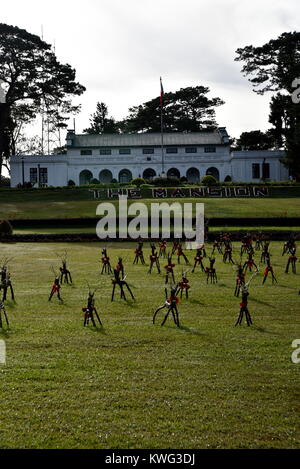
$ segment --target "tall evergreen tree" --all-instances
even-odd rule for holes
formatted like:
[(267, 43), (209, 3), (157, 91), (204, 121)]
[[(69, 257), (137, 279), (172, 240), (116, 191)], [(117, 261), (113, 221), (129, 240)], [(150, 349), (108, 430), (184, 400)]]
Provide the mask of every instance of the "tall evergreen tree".
[(252, 84), (255, 92), (262, 94), (269, 92), (274, 93), (270, 103), (270, 111), (269, 122), (274, 125), (274, 134), (278, 146), (284, 145), (286, 155), (283, 162), (293, 175), (300, 181), (300, 104), (292, 100), (292, 96), (295, 91), (295, 83), (300, 77), (300, 32), (290, 32), (281, 34), (277, 39), (271, 40), (262, 46), (256, 47), (252, 45), (237, 49), (237, 56), (235, 60), (244, 62), (242, 71)]
[(114, 118), (108, 116), (108, 109), (105, 103), (99, 101), (96, 106), (96, 112), (91, 115), (90, 122), (90, 127), (84, 130), (85, 133), (92, 134), (117, 133), (119, 133), (119, 128)]
[(61, 64), (57, 59), (50, 45), (37, 36), (15, 26), (0, 23), (0, 81), (3, 91), (0, 106), (0, 174), (1, 176), (2, 161), (13, 153), (14, 147), (14, 139), (13, 134), (18, 124), (18, 119), (30, 121), (38, 112), (43, 112), (51, 116), (55, 121), (57, 126), (64, 126), (67, 114), (77, 112), (80, 107), (72, 105), (71, 98), (82, 94), (85, 90), (84, 86), (75, 81), (76, 71), (68, 64)]

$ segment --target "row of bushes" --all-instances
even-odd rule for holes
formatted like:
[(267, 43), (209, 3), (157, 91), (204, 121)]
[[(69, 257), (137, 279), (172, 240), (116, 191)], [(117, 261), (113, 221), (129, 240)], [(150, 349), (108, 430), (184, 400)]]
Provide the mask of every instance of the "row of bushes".
[(189, 182), (184, 178), (179, 179), (174, 177), (170, 178), (164, 178), (158, 177), (151, 181), (145, 180), (142, 178), (136, 178), (128, 182), (118, 182), (114, 179), (109, 183), (101, 183), (95, 179), (91, 180), (91, 184), (81, 185), (76, 185), (74, 181), (69, 180), (67, 186), (48, 186), (36, 188), (30, 182), (26, 182), (23, 184), (18, 184), (17, 188), (0, 187), (0, 191), (17, 190), (23, 189), (35, 191), (36, 189), (40, 190), (79, 189), (99, 188), (100, 189), (111, 188), (134, 187), (146, 188), (157, 187), (179, 187), (202, 186), (200, 185), (209, 186), (227, 186), (231, 187), (238, 186), (254, 186), (283, 187), (300, 187), (300, 182), (283, 181), (247, 182), (218, 182), (213, 176), (207, 175), (202, 178), (201, 181), (194, 183)]

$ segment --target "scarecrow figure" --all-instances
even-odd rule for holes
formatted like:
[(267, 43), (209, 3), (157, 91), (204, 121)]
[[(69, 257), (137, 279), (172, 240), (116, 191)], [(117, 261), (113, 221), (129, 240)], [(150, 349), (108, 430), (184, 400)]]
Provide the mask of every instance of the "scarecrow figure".
[(292, 248), (291, 253), (291, 255), (289, 256), (285, 271), (286, 274), (287, 272), (288, 274), (290, 265), (291, 265), (292, 269), (292, 273), (296, 274), (296, 264), (297, 260), (296, 253), (296, 248)]
[(249, 252), (248, 257), (246, 261), (243, 266), (243, 270), (246, 274), (246, 272), (249, 267), (249, 271), (252, 272), (253, 265), (256, 269), (257, 270), (258, 268), (254, 261), (253, 257), (253, 253), (251, 252)]
[(241, 265), (238, 265), (237, 272), (236, 283), (234, 295), (237, 297), (239, 296), (241, 287), (245, 284), (245, 274)]
[(169, 276), (171, 276), (173, 284), (174, 282), (175, 284), (174, 270), (175, 264), (172, 263), (172, 254), (168, 254), (167, 256), (168, 260), (168, 264), (164, 267), (166, 271), (165, 283), (166, 285), (169, 281)]
[(255, 251), (260, 251), (263, 247), (263, 237), (262, 232), (259, 232), (255, 237)]
[(63, 300), (60, 295), (60, 290), (61, 288), (59, 275), (52, 269), (55, 276), (54, 282), (52, 286), (52, 287), (48, 301), (51, 301), (52, 298), (55, 293), (57, 294), (57, 298), (62, 302)]
[(7, 297), (7, 293), (10, 289), (11, 299), (13, 302), (15, 299), (14, 292), (12, 284), (10, 277), (10, 273), (8, 269), (8, 259), (5, 259), (1, 267), (0, 274), (0, 291), (3, 290), (2, 302), (6, 301)]
[(116, 266), (116, 270), (121, 274), (121, 279), (124, 279), (125, 276), (124, 269), (123, 261), (121, 257), (119, 257), (118, 260), (118, 262)]
[(246, 321), (248, 326), (252, 325), (252, 321), (249, 310), (248, 309), (248, 296), (249, 294), (247, 285), (243, 285), (242, 288), (242, 300), (240, 303), (240, 310), (238, 318), (236, 323), (235, 326), (240, 325), (241, 325), (243, 319), (244, 313), (245, 315)]
[(138, 246), (135, 250), (135, 257), (133, 263), (134, 264), (138, 264), (139, 260), (142, 262), (140, 263), (144, 265), (145, 263), (143, 252), (143, 242), (138, 242)]
[(190, 288), (189, 281), (186, 276), (186, 272), (182, 272), (182, 278), (178, 285), (179, 287), (180, 294), (180, 298), (182, 298), (183, 292), (184, 290), (185, 292), (186, 299), (188, 299), (188, 291)]
[(215, 240), (213, 244), (213, 248), (211, 254), (212, 256), (214, 253), (216, 248), (218, 252), (218, 253), (223, 254), (222, 249), (222, 241), (221, 234), (218, 239)]
[(65, 283), (72, 283), (72, 279), (71, 274), (67, 267), (67, 253), (66, 250), (64, 256), (61, 257), (62, 265), (59, 269), (61, 273), (60, 276), (60, 282), (62, 285), (63, 281)]
[(162, 327), (164, 325), (171, 311), (173, 318), (174, 322), (177, 327), (180, 327), (179, 320), (179, 315), (177, 307), (178, 303), (179, 305), (179, 300), (177, 296), (176, 296), (178, 292), (178, 285), (177, 285), (173, 287), (172, 286), (170, 296), (168, 299), (168, 295), (166, 287), (165, 290), (166, 299), (163, 305), (158, 308), (157, 309), (154, 313), (153, 318), (153, 324), (155, 323), (155, 319), (158, 312), (165, 308), (167, 308), (167, 312), (161, 324)]
[(102, 326), (102, 323), (99, 316), (97, 311), (95, 305), (94, 295), (97, 289), (92, 292), (90, 288), (89, 286), (89, 290), (87, 302), (87, 306), (81, 309), (84, 313), (84, 326), (89, 325), (89, 321), (90, 319), (94, 327), (96, 327), (96, 323), (94, 318), (94, 314), (95, 315), (100, 325)]
[(162, 240), (160, 241), (159, 242), (159, 257), (166, 258), (166, 252), (167, 244), (166, 240)]
[(182, 247), (182, 243), (180, 241), (177, 246), (177, 252), (178, 260), (178, 264), (180, 264), (180, 257), (182, 256), (187, 266), (188, 265), (190, 264), (188, 259), (184, 252)]
[(151, 243), (151, 253), (149, 258), (150, 260), (150, 266), (148, 272), (149, 273), (153, 272), (152, 271), (153, 266), (155, 263), (157, 270), (157, 271), (160, 275), (160, 266), (157, 251), (156, 253), (156, 248), (154, 243)]
[(121, 299), (123, 298), (126, 302), (126, 298), (124, 290), (124, 286), (126, 287), (130, 294), (133, 300), (134, 299), (135, 299), (133, 294), (128, 284), (125, 279), (125, 278), (120, 279), (120, 271), (119, 271), (116, 269), (114, 269), (114, 277), (112, 280), (113, 287), (111, 301), (115, 300), (114, 299), (115, 288), (117, 284), (118, 285), (120, 289), (120, 295)]
[(273, 267), (270, 262), (270, 255), (269, 255), (266, 257), (267, 261), (267, 266), (265, 268), (264, 273), (264, 277), (262, 283), (263, 284), (264, 284), (267, 278), (269, 273), (271, 273), (272, 279), (272, 283), (273, 285), (275, 281), (277, 284), (277, 282), (276, 278), (274, 274)]
[(194, 265), (192, 271), (193, 272), (194, 272), (197, 265), (199, 264), (203, 273), (204, 269), (205, 270), (204, 266), (202, 261), (204, 256), (203, 255), (203, 247), (199, 247), (196, 252), (196, 256), (194, 258)]
[(230, 242), (229, 244), (226, 240), (225, 245), (225, 249), (223, 257), (223, 262), (226, 263), (227, 261), (232, 263), (233, 265), (234, 263), (234, 262), (232, 258), (232, 247)]
[(245, 318), (248, 326), (252, 325), (252, 321), (249, 310), (248, 309), (248, 303), (249, 289), (250, 283), (255, 276), (259, 271), (257, 269), (252, 275), (249, 280), (246, 284), (242, 285), (242, 300), (240, 303), (240, 310), (238, 318), (236, 323), (235, 326), (240, 325), (241, 325), (243, 318), (243, 317), (245, 313)]
[(0, 299), (0, 328), (1, 330), (3, 328), (2, 315), (3, 312), (4, 317), (6, 321), (7, 327), (9, 327), (9, 323), (5, 308), (4, 304)]
[(172, 250), (171, 254), (174, 255), (178, 248), (179, 242), (181, 241), (177, 240), (174, 240), (173, 243)]
[(269, 248), (270, 242), (264, 241), (261, 257), (261, 262), (266, 262), (267, 259), (270, 255)]
[(283, 249), (282, 256), (286, 254), (292, 254), (292, 251), (295, 249), (296, 252), (296, 246), (295, 239), (293, 235), (291, 235), (289, 239), (284, 243)]
[(107, 254), (107, 249), (105, 248), (103, 248), (101, 252), (102, 254), (101, 263), (102, 261), (102, 267), (101, 274), (105, 273), (109, 274), (113, 274), (110, 262), (110, 259)]
[(217, 277), (216, 270), (214, 266), (215, 262), (215, 258), (213, 257), (209, 257), (210, 266), (208, 267), (206, 267), (205, 272), (207, 275), (207, 284), (209, 279), (210, 279), (211, 283), (217, 283)]

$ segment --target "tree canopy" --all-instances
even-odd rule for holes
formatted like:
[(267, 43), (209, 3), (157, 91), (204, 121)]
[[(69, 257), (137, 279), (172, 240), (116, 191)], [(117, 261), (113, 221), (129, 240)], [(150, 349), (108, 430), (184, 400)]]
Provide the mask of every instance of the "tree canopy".
[(234, 150), (246, 150), (250, 151), (255, 150), (268, 150), (276, 148), (276, 141), (275, 141), (273, 129), (271, 129), (266, 132), (263, 132), (259, 130), (255, 130), (247, 132), (242, 132), (240, 136), (236, 141), (234, 148)]
[(91, 115), (90, 122), (90, 127), (82, 131), (89, 134), (96, 134), (115, 133), (119, 133), (119, 129), (117, 124), (114, 118), (108, 116), (108, 109), (106, 104), (102, 102), (98, 102), (96, 106), (96, 112)]
[[(174, 92), (169, 92), (164, 94), (163, 119), (164, 131), (198, 131), (204, 129), (214, 129), (217, 125), (215, 118), (215, 108), (225, 103), (219, 98), (209, 98), (207, 95), (210, 91), (208, 87), (200, 86), (194, 87), (186, 87)], [(123, 132), (160, 132), (161, 128), (161, 115), (160, 96), (153, 99), (142, 104), (129, 109), (129, 116), (119, 123)]]
[(15, 26), (0, 23), (0, 81), (4, 90), (5, 100), (0, 105), (0, 175), (2, 157), (9, 157), (14, 150), (13, 146), (14, 142), (13, 133), (20, 121), (28, 122), (40, 112), (46, 113), (57, 126), (66, 126), (65, 122), (69, 113), (79, 111), (79, 106), (72, 105), (71, 97), (80, 95), (85, 91), (85, 87), (75, 81), (76, 71), (68, 64), (61, 64), (57, 59), (50, 45), (37, 36)]
[(284, 145), (286, 155), (283, 162), (293, 175), (300, 180), (300, 105), (292, 100), (292, 95), (295, 90), (295, 83), (298, 83), (300, 75), (300, 32), (288, 32), (280, 35), (277, 39), (273, 39), (261, 46), (257, 47), (251, 45), (236, 50), (237, 56), (235, 60), (244, 62), (242, 71), (252, 84), (255, 92), (261, 94), (268, 92), (272, 92), (275, 94), (271, 97), (269, 122), (274, 126), (274, 136), (278, 147)]

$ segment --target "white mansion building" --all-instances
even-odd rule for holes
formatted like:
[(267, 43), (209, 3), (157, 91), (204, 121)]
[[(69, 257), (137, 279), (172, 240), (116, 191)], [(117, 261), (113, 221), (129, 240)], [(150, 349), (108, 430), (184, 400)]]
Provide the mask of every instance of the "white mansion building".
[(11, 167), (11, 186), (14, 187), (27, 181), (44, 186), (66, 186), (70, 180), (77, 185), (89, 184), (92, 179), (96, 179), (103, 183), (107, 183), (114, 179), (120, 182), (129, 182), (132, 178), (141, 177), (150, 180), (155, 177), (164, 174), (168, 176), (186, 177), (189, 182), (196, 182), (206, 175), (213, 175), (218, 181), (259, 182), (262, 178), (277, 181), (288, 180), (288, 172), (280, 162), (283, 151), (230, 151), (230, 144), (226, 128), (221, 127), (213, 131), (163, 133), (163, 146), (161, 133), (112, 134), (92, 135), (88, 134), (78, 135), (73, 131), (67, 131), (67, 153), (60, 155), (34, 156), (13, 156), (10, 161)]

